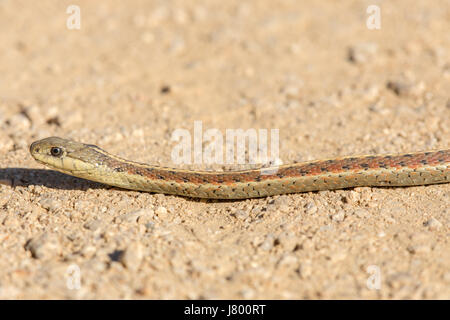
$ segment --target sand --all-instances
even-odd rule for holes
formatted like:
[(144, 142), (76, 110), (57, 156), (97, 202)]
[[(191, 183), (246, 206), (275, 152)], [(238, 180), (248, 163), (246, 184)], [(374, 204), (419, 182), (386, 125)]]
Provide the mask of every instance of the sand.
[[(356, 154), (392, 153), (448, 148), (450, 144), (450, 6), (448, 1), (397, 1), (393, 2), (347, 1), (177, 1), (77, 1), (81, 14), (80, 30), (66, 27), (72, 1), (0, 1), (1, 44), (0, 57), (0, 299), (442, 299), (450, 299), (450, 184), (402, 188), (358, 188), (349, 190), (314, 192), (240, 201), (209, 201), (117, 189), (57, 173), (35, 162), (27, 151), (31, 142), (52, 135), (97, 145), (124, 158), (148, 163), (185, 168), (224, 170), (243, 166), (227, 164), (174, 164), (171, 153), (176, 143), (170, 139), (174, 130), (185, 129), (192, 133), (195, 121), (201, 121), (204, 130), (217, 128), (224, 135), (227, 129), (279, 129), (279, 157), (285, 163)], [(381, 10), (380, 30), (367, 28), (368, 6), (377, 4)]]

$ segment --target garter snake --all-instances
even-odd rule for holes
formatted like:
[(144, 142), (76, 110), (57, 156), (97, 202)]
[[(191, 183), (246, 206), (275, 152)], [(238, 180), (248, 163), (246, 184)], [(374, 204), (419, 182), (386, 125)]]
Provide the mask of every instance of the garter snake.
[(144, 164), (126, 160), (110, 154), (97, 146), (55, 137), (51, 137), (31, 143), (30, 154), (40, 163), (66, 174), (122, 188), (136, 190), (200, 198), (223, 199), (243, 199), (302, 192), (339, 189), (366, 186), (412, 186), (443, 183), (450, 183), (450, 149), (392, 155), (370, 155), (347, 157), (325, 160), (319, 160), (278, 166), (273, 171), (259, 169), (223, 172), (184, 170)]

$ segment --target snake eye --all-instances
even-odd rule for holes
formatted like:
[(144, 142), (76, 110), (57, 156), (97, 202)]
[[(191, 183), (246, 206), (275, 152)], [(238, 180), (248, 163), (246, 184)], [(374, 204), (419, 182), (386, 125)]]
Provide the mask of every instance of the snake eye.
[(58, 147), (52, 147), (50, 150), (51, 155), (55, 157), (59, 157), (62, 156), (63, 152), (62, 148)]

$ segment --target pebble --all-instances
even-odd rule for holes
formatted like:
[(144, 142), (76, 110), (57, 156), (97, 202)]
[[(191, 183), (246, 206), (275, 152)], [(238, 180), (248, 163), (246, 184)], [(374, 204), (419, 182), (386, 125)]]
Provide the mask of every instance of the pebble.
[(305, 213), (309, 215), (310, 214), (314, 214), (316, 213), (318, 209), (315, 203), (313, 202), (308, 202), (305, 207), (306, 208)]
[(429, 253), (431, 250), (430, 246), (425, 244), (421, 244), (417, 245), (412, 245), (407, 247), (408, 252), (412, 254), (422, 254)]
[(41, 199), (39, 202), (42, 207), (50, 212), (54, 212), (58, 210), (61, 206), (61, 204), (58, 200), (50, 198), (43, 198), (45, 199)]
[(329, 256), (329, 258), (331, 262), (338, 262), (344, 260), (347, 256), (347, 255), (346, 251), (342, 250), (332, 252)]
[(59, 240), (56, 235), (45, 233), (41, 235), (33, 238), (28, 241), (25, 247), (26, 250), (30, 251), (33, 257), (37, 259), (49, 259), (61, 253), (61, 246)]
[(31, 126), (31, 122), (28, 118), (24, 113), (18, 113), (9, 118), (8, 121), (9, 125), (13, 128), (18, 131), (28, 130)]
[(144, 208), (138, 210), (121, 215), (115, 218), (115, 222), (124, 222), (135, 223), (137, 222), (141, 224), (144, 224), (150, 221), (151, 218), (153, 218), (155, 213), (153, 209), (149, 208)]
[(92, 220), (87, 222), (82, 226), (86, 229), (93, 231), (95, 231), (101, 227), (102, 223), (102, 221), (100, 220), (94, 219)]
[(298, 263), (298, 259), (295, 255), (289, 254), (285, 255), (284, 255), (280, 260), (278, 264), (280, 266), (288, 266), (286, 267), (296, 266)]
[(289, 85), (283, 88), (282, 89), (282, 93), (289, 99), (296, 99), (300, 97), (300, 89), (298, 86), (290, 85)]
[(338, 222), (342, 222), (345, 218), (345, 214), (344, 210), (339, 210), (336, 214), (332, 215), (331, 218), (332, 220)]
[(242, 298), (246, 299), (250, 299), (254, 298), (255, 294), (254, 290), (253, 290), (250, 288), (245, 288), (240, 291), (240, 296), (241, 294)]
[(158, 217), (162, 219), (166, 219), (168, 215), (168, 211), (165, 207), (161, 206), (159, 206), (155, 211), (155, 212)]
[(358, 64), (363, 64), (369, 62), (369, 61), (376, 53), (378, 48), (376, 44), (374, 43), (360, 43), (362, 44), (358, 44), (351, 46), (348, 50), (348, 60), (353, 63)]
[(134, 242), (130, 244), (129, 244), (127, 248), (124, 250), (119, 259), (122, 264), (128, 269), (132, 271), (135, 271), (139, 269), (143, 256), (143, 252), (144, 250), (143, 245), (139, 242)]
[(249, 212), (244, 210), (237, 210), (234, 214), (236, 218), (241, 219), (239, 220), (244, 220), (249, 216)]
[(366, 218), (369, 214), (368, 210), (361, 208), (359, 208), (355, 210), (354, 213), (357, 217), (362, 218)]
[(413, 96), (416, 97), (423, 93), (425, 89), (425, 84), (422, 82), (416, 83), (412, 83), (401, 81), (389, 81), (387, 84), (387, 88), (391, 90), (397, 95), (401, 97)]
[(388, 286), (396, 290), (400, 289), (400, 288), (411, 284), (413, 278), (409, 273), (403, 272), (398, 272), (387, 277), (387, 282)]
[(266, 236), (265, 240), (261, 243), (259, 247), (263, 250), (268, 251), (269, 251), (274, 247), (275, 239), (274, 235), (270, 234)]
[(433, 217), (432, 218), (426, 221), (423, 225), (427, 227), (431, 230), (437, 230), (441, 228), (442, 227), (442, 223)]
[(311, 276), (313, 272), (313, 268), (311, 263), (309, 262), (305, 262), (300, 264), (298, 269), (297, 271), (301, 278), (303, 279), (307, 278)]

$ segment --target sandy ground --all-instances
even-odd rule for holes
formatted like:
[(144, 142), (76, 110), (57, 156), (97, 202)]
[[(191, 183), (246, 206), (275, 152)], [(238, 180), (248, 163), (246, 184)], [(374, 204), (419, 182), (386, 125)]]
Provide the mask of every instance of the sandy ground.
[[(202, 121), (203, 129), (280, 129), (280, 157), (284, 163), (346, 155), (427, 150), (450, 147), (450, 5), (448, 1), (376, 1), (126, 1), (76, 1), (81, 10), (81, 29), (67, 29), (69, 1), (0, 1), (0, 153), (0, 299), (28, 298), (245, 299), (412, 299), (450, 299), (450, 185), (402, 188), (366, 188), (308, 193), (241, 201), (206, 201), (116, 189), (57, 173), (35, 162), (28, 153), (29, 144), (35, 140), (54, 135), (94, 144), (124, 158), (175, 167), (170, 154), (175, 144), (170, 138), (175, 129), (193, 130), (194, 121)], [(368, 5), (381, 5), (381, 29), (373, 31), (366, 27)], [(234, 166), (194, 164), (180, 167), (224, 170)]]

